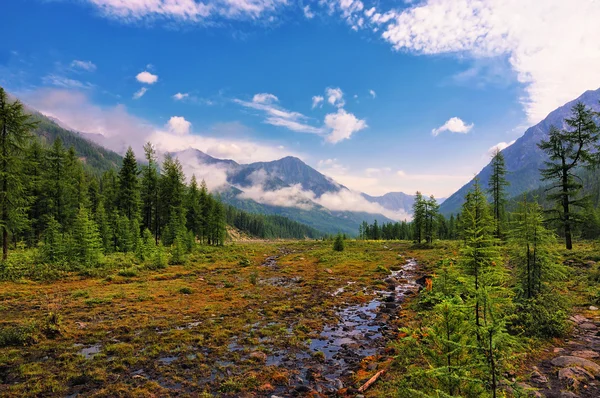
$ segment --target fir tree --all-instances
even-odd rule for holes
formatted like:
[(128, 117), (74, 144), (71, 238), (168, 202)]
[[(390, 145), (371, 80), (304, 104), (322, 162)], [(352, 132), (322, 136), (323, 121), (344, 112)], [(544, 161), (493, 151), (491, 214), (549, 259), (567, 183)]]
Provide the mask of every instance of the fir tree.
[(139, 173), (136, 159), (131, 147), (129, 147), (123, 160), (121, 168), (118, 175), (118, 183), (117, 204), (119, 208), (129, 220), (138, 220), (140, 213), (140, 190), (138, 176)]
[(335, 239), (333, 246), (333, 250), (336, 251), (340, 252), (344, 251), (345, 246), (344, 244), (344, 240), (341, 234), (338, 234)]
[(572, 233), (575, 225), (582, 220), (573, 211), (573, 207), (585, 207), (585, 198), (578, 198), (582, 185), (574, 174), (578, 166), (593, 163), (593, 156), (591, 152), (599, 137), (599, 129), (593, 119), (593, 112), (580, 102), (573, 106), (572, 110), (573, 116), (564, 120), (568, 129), (562, 131), (553, 126), (550, 129), (548, 139), (540, 142), (538, 146), (547, 153), (550, 161), (545, 162), (545, 167), (540, 170), (543, 180), (554, 182), (550, 188), (552, 192), (548, 197), (556, 202), (558, 207), (552, 220), (559, 222), (563, 227), (565, 239), (565, 245), (568, 250), (572, 250)]
[(10, 103), (4, 89), (0, 86), (0, 227), (2, 231), (2, 257), (5, 261), (8, 255), (9, 235), (14, 234), (22, 230), (27, 222), (27, 199), (25, 195), (26, 189), (23, 173), (23, 160), (30, 133), (34, 125), (28, 121), (28, 116), (24, 112), (22, 104), (18, 101)]
[(89, 216), (87, 209), (83, 207), (81, 207), (75, 219), (73, 227), (73, 244), (74, 260), (85, 266), (95, 266), (99, 264), (103, 253), (102, 246), (102, 241), (96, 224)]
[(505, 213), (505, 205), (506, 201), (505, 194), (505, 189), (509, 184), (506, 178), (506, 169), (504, 157), (501, 151), (497, 149), (494, 153), (491, 164), (492, 164), (492, 175), (490, 176), (488, 192), (491, 197), (492, 212), (496, 227), (495, 230), (495, 235), (499, 240), (502, 236), (502, 229)]
[(413, 205), (413, 231), (415, 240), (419, 245), (423, 238), (426, 219), (426, 202), (421, 193), (422, 192), (417, 191)]

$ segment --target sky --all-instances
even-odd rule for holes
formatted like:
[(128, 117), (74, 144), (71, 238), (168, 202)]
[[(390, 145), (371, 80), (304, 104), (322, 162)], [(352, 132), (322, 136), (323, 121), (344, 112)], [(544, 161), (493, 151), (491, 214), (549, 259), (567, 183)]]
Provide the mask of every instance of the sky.
[(12, 0), (3, 2), (0, 49), (0, 84), (24, 102), (76, 130), (103, 136), (107, 146), (119, 151), (130, 144), (140, 157), (142, 145), (149, 138), (160, 151), (174, 151), (194, 147), (218, 158), (230, 158), (242, 163), (274, 160), (291, 154), (355, 191), (378, 195), (391, 191), (413, 193), (417, 190), (440, 197), (447, 197), (471, 179), (489, 161), (491, 148), (508, 146), (552, 110), (600, 84), (600, 0), (428, 0), (418, 1), (300, 0)]

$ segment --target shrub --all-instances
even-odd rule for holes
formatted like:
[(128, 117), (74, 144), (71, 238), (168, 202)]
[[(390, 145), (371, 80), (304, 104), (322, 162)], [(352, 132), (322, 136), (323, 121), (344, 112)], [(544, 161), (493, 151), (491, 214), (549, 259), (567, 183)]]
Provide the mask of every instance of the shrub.
[(345, 248), (343, 236), (340, 234), (338, 234), (335, 239), (334, 242), (333, 246), (333, 250), (336, 251), (340, 252), (344, 251), (344, 247)]
[(34, 323), (31, 323), (27, 325), (9, 326), (4, 326), (0, 328), (0, 347), (15, 346), (24, 346), (34, 344), (37, 340), (35, 336), (36, 326)]
[(132, 267), (129, 268), (121, 269), (118, 273), (119, 276), (126, 277), (134, 277), (138, 275), (138, 272), (136, 268)]
[(193, 290), (191, 288), (187, 287), (183, 287), (179, 289), (179, 293), (183, 294), (188, 295), (193, 293)]
[(517, 311), (513, 325), (513, 329), (524, 332), (526, 335), (545, 338), (562, 337), (568, 333), (570, 326), (567, 320), (568, 314), (569, 303), (564, 296), (554, 292), (545, 292), (531, 299), (525, 300), (517, 304)]

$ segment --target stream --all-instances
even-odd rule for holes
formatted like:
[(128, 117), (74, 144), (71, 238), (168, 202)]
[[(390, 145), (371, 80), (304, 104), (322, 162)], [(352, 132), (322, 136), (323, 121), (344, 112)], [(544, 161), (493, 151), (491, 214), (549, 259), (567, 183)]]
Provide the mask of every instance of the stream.
[[(387, 290), (374, 291), (374, 298), (365, 304), (346, 306), (337, 311), (337, 323), (325, 327), (318, 338), (312, 339), (308, 351), (295, 354), (295, 358), (284, 359), (284, 355), (269, 358), (271, 363), (284, 368), (298, 369), (299, 373), (291, 384), (291, 391), (276, 390), (275, 397), (279, 393), (286, 396), (293, 395), (302, 395), (312, 391), (322, 394), (329, 395), (344, 387), (363, 358), (380, 353), (385, 347), (395, 331), (389, 328), (388, 322), (396, 316), (399, 308), (406, 298), (417, 293), (420, 287), (417, 282), (416, 261), (410, 258), (399, 270), (393, 272), (385, 279)], [(339, 289), (334, 294), (342, 293)]]

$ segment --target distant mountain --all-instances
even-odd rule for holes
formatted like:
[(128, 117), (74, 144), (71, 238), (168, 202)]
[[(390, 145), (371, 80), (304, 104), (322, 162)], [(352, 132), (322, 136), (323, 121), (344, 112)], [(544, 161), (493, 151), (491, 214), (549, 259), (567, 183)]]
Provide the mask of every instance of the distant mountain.
[(259, 187), (263, 191), (268, 192), (298, 186), (304, 191), (314, 193), (314, 198), (318, 198), (327, 193), (336, 193), (349, 189), (338, 183), (309, 166), (296, 157), (289, 156), (275, 161), (240, 164), (232, 160), (226, 160), (215, 158), (199, 150), (191, 148), (172, 154), (184, 161), (194, 159), (203, 164), (221, 167), (227, 171), (227, 182), (229, 186), (220, 193), (223, 201), (242, 210), (270, 215), (281, 215), (302, 223), (326, 233), (336, 233), (341, 232), (351, 235), (356, 235), (360, 224), (364, 221), (371, 223), (376, 219), (379, 223), (393, 221), (383, 215), (359, 211), (342, 211), (330, 210), (306, 197), (300, 196), (296, 198), (294, 205), (282, 206), (259, 202), (243, 195), (246, 190)]
[(407, 194), (400, 192), (390, 192), (380, 196), (371, 196), (366, 194), (362, 194), (368, 201), (380, 204), (380, 205), (386, 209), (394, 211), (403, 211), (409, 214), (412, 214), (412, 207), (416, 196)]
[[(542, 185), (539, 170), (547, 159), (547, 155), (536, 146), (541, 140), (547, 138), (550, 127), (554, 125), (559, 128), (564, 128), (564, 119), (571, 116), (571, 109), (574, 104), (580, 101), (595, 111), (600, 111), (600, 89), (587, 91), (578, 98), (554, 110), (542, 121), (534, 126), (527, 129), (523, 136), (510, 146), (502, 151), (505, 158), (507, 173), (507, 179), (511, 185), (507, 189), (507, 197), (514, 197), (524, 192), (533, 190)], [(474, 183), (474, 179), (468, 183), (444, 201), (440, 208), (441, 213), (447, 216), (454, 213), (458, 213), (463, 202), (465, 194), (471, 189)], [(487, 188), (492, 169), (490, 163), (476, 176), (479, 180), (482, 187)]]

